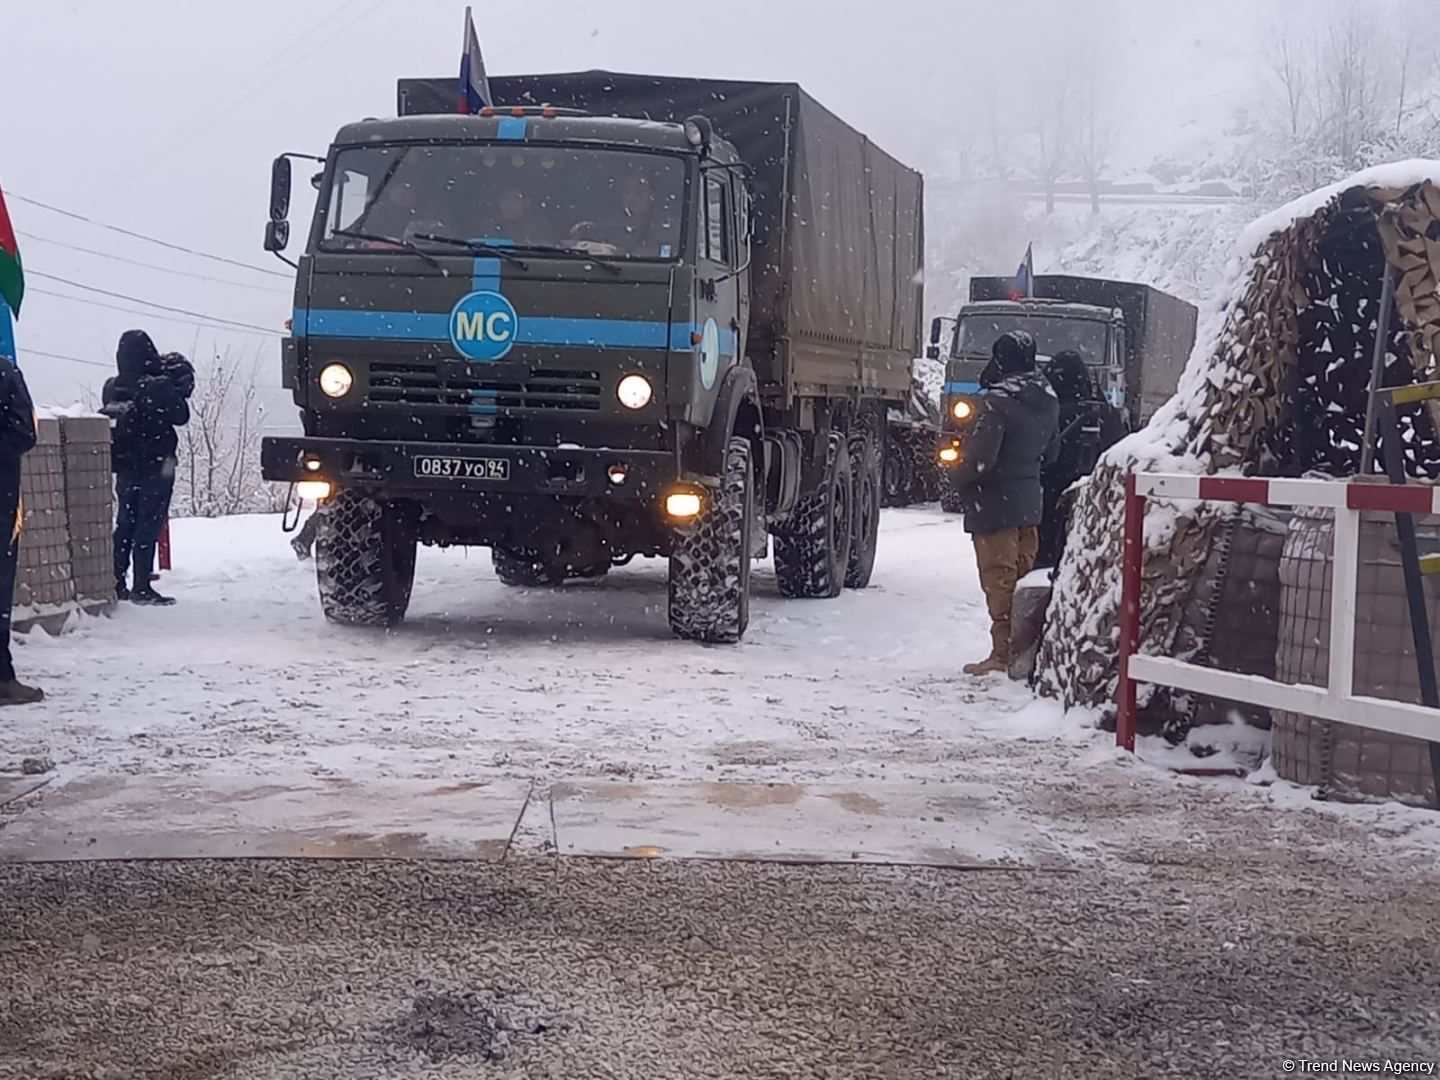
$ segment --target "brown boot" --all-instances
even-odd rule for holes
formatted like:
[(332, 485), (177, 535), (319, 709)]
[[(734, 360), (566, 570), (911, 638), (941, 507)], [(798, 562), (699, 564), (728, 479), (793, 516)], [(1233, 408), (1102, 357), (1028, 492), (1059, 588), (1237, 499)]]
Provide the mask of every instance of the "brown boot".
[(38, 688), (27, 686), (16, 680), (12, 679), (6, 682), (0, 682), (0, 707), (15, 705), (22, 705), (35, 704), (44, 700), (44, 693)]
[(1009, 665), (1009, 655), (1010, 623), (1006, 621), (1002, 623), (992, 623), (991, 635), (992, 639), (992, 648), (990, 654), (985, 660), (965, 666), (962, 670), (966, 675), (980, 677), (995, 673), (1008, 673)]

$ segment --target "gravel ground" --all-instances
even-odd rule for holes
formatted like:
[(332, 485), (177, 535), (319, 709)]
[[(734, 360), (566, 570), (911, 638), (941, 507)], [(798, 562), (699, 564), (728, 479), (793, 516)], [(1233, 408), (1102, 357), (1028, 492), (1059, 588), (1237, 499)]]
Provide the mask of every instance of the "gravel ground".
[(1428, 869), (1259, 847), (1196, 847), (1151, 866), (1121, 861), (1071, 874), (967, 873), (850, 867), (803, 868), (727, 863), (621, 863), (524, 857), (502, 865), (280, 862), (0, 866), (6, 930), (0, 941), (0, 1076), (277, 1080), (290, 1077), (819, 1078), (896, 1077), (1282, 1077), (1284, 1058), (1368, 1057), (1434, 1061), (1440, 1044), (1440, 875)]

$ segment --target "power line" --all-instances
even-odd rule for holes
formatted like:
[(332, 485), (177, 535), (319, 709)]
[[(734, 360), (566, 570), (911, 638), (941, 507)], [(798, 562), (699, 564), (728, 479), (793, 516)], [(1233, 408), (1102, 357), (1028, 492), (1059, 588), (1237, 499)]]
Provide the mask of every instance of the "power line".
[(27, 347), (20, 347), (21, 353), (52, 359), (67, 361), (88, 366), (110, 369), (114, 366), (104, 362), (92, 360)]
[(86, 304), (93, 307), (140, 315), (158, 320), (230, 331), (236, 333), (280, 337), (284, 336), (281, 332), (259, 328), (248, 328), (234, 324), (224, 324), (209, 318), (196, 319), (179, 317), (105, 302), (84, 297), (77, 297), (40, 288), (32, 288), (26, 292), (73, 302)]
[(108, 297), (142, 305), (164, 311), (194, 317), (221, 324), (226, 324), (239, 328), (270, 332), (267, 328), (202, 312), (198, 312), (162, 304), (96, 287), (62, 277), (31, 270), (28, 275), (55, 282)]
[(7, 190), (5, 197), (79, 221), (133, 238), (143, 240), (162, 247), (274, 277), (289, 278), (287, 274), (179, 245), (144, 234), (93, 219)]
[(151, 164), (161, 161), (190, 142), (197, 135), (213, 129), (216, 120), (244, 104), (272, 85), (264, 76), (298, 47), (305, 56), (308, 39), (317, 32), (330, 34), (328, 45), (333, 46), (340, 36), (378, 10), (388, 0), (376, 0), (349, 21), (331, 31), (325, 24), (347, 6), (348, 1), (339, 5), (264, 65), (231, 89), (231, 96), (212, 103), (183, 123), (133, 166), (126, 169), (118, 181), (118, 185), (128, 185)]
[(18, 230), (17, 235), (28, 240), (66, 249), (155, 271), (237, 288), (281, 294), (289, 294), (290, 290), (281, 288), (212, 277), (173, 267), (168, 267), (64, 242)]

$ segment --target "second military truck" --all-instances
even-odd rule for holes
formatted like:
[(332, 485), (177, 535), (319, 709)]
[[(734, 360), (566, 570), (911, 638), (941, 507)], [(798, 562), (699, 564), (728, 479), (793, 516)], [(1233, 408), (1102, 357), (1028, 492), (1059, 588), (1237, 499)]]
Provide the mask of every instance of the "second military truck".
[[(304, 436), (264, 441), (264, 476), (325, 497), (315, 556), (322, 608), (333, 621), (380, 627), (400, 622), (410, 600), (417, 544), (487, 546), (505, 584), (533, 585), (599, 575), (637, 555), (669, 557), (668, 623), (682, 639), (736, 643), (748, 627), (751, 560), (773, 551), (779, 590), (788, 597), (825, 598), (868, 584), (875, 559), (887, 415), (911, 394), (911, 361), (921, 344), (922, 180), (792, 84), (711, 81), (594, 72), (491, 78), (497, 108), (458, 115), (455, 79), (401, 80), (399, 117), (359, 122), (339, 130), (318, 178), (319, 203), (298, 268), (292, 336), (284, 344), (285, 377), (303, 414)], [(288, 240), (289, 157), (276, 161), (266, 247), (279, 253)]]
[[(977, 414), (981, 375), (990, 360), (992, 344), (1002, 333), (1025, 329), (1036, 339), (1038, 360), (1042, 370), (1053, 356), (1065, 350), (1077, 352), (1090, 369), (1094, 384), (1109, 402), (1124, 411), (1133, 431), (1146, 424), (1157, 409), (1173, 395), (1195, 341), (1198, 309), (1185, 301), (1147, 285), (1097, 278), (1063, 275), (1037, 275), (1030, 297), (1014, 297), (1012, 278), (972, 277), (969, 302), (958, 312), (945, 359), (946, 371), (941, 400), (942, 435), (939, 450), (942, 463), (953, 467), (963, 456), (964, 433)], [(943, 321), (936, 318), (931, 325), (930, 357), (939, 359)], [(959, 511), (959, 496), (948, 482), (942, 485), (942, 504), (947, 511)]]

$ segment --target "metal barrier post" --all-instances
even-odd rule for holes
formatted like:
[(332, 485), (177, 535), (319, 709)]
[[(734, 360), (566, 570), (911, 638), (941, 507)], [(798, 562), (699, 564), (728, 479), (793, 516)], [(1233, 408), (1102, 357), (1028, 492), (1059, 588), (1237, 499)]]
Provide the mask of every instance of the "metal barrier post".
[(158, 543), (158, 562), (160, 571), (168, 571), (172, 570), (171, 555), (171, 542), (169, 521), (167, 520), (163, 527)]

